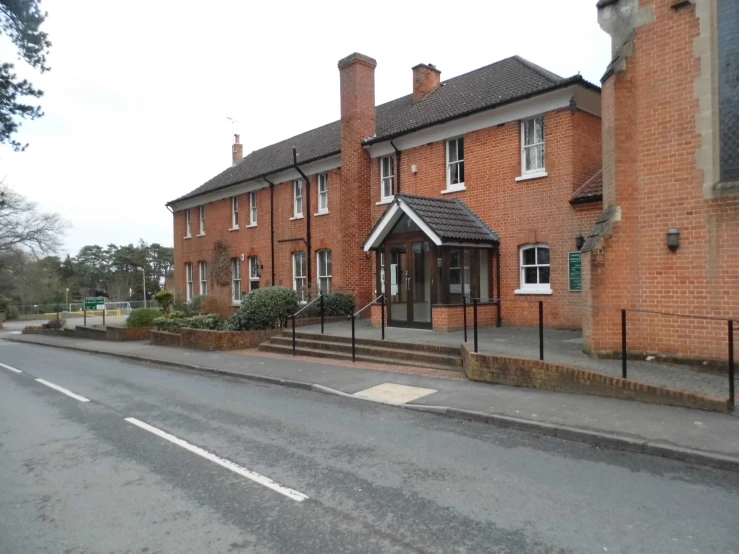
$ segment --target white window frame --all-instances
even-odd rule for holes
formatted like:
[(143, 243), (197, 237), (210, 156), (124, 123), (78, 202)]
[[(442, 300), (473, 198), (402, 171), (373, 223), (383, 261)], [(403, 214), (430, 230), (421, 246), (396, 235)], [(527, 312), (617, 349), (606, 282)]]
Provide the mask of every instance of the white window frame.
[(318, 211), (316, 215), (323, 215), (329, 213), (328, 194), (328, 173), (322, 173), (317, 175), (318, 189)]
[[(299, 219), (303, 218), (303, 214), (304, 184), (302, 179), (298, 179), (293, 181), (294, 203), (294, 215), (292, 219)], [(300, 210), (298, 210), (298, 206), (300, 206)], [(300, 189), (300, 194), (297, 193)]]
[(199, 227), (200, 231), (198, 235), (199, 236), (204, 236), (205, 234), (205, 206), (199, 206)]
[(194, 294), (193, 283), (193, 269), (192, 264), (193, 263), (189, 262), (185, 264), (186, 274), (186, 301), (189, 302), (193, 299)]
[[(300, 302), (305, 304), (305, 288), (307, 285), (307, 257), (305, 252), (294, 252), (292, 256), (293, 268), (293, 289), (298, 293)], [(297, 262), (298, 258), (302, 258), (302, 268), (303, 272), (300, 276), (297, 271), (299, 265)], [(297, 284), (300, 282), (300, 286)]]
[[(447, 187), (445, 192), (454, 192), (464, 190), (466, 190), (464, 179), (458, 183), (452, 184), (452, 166), (462, 166), (462, 172), (464, 172), (464, 136), (447, 140), (445, 145), (446, 153), (446, 183)], [(457, 157), (456, 161), (450, 161), (451, 156), (449, 154), (454, 147)], [(459, 144), (462, 140), (462, 155), (460, 160), (459, 156)]]
[(238, 197), (232, 197), (231, 200), (232, 224), (231, 230), (239, 229), (239, 201)]
[(199, 292), (201, 296), (208, 295), (207, 267), (207, 263), (205, 261), (201, 261), (198, 263), (199, 267), (199, 275), (200, 283)]
[[(325, 294), (330, 294), (332, 290), (332, 269), (333, 265), (331, 262), (331, 272), (326, 271), (328, 266), (326, 255), (332, 261), (332, 251), (329, 249), (323, 249), (316, 252), (318, 286), (320, 291)], [(327, 285), (326, 290), (321, 286), (322, 280), (327, 280)], [(321, 259), (324, 256), (323, 265)]]
[(249, 227), (253, 227), (257, 226), (257, 219), (258, 215), (257, 208), (258, 210), (257, 197), (257, 191), (253, 191), (249, 193), (249, 206), (250, 214), (249, 212), (250, 220)]
[[(260, 284), (260, 264), (258, 256), (250, 256), (249, 259), (249, 290), (250, 292), (259, 288)], [(257, 283), (257, 287), (255, 289), (254, 285), (255, 281)], [(255, 268), (256, 270), (256, 276), (255, 273)]]
[(191, 235), (192, 230), (191, 211), (190, 209), (185, 210), (185, 211), (186, 233), (184, 238), (191, 238), (192, 234)]
[(232, 283), (231, 282), (232, 294), (232, 304), (240, 304), (241, 302), (242, 291), (241, 282), (241, 260), (237, 258), (233, 258), (231, 261)]
[[(520, 153), (521, 159), (521, 176), (516, 180), (522, 180), (547, 176), (546, 170), (545, 119), (542, 115), (520, 121), (520, 139), (521, 149)], [(527, 123), (541, 120), (542, 132), (541, 142), (533, 142), (530, 144), (525, 144), (525, 127)], [(528, 170), (526, 168), (526, 155), (527, 149), (535, 148), (541, 146), (542, 151), (541, 166), (542, 167)]]
[[(534, 244), (526, 244), (519, 247), (519, 264), (520, 288), (515, 291), (516, 294), (541, 294), (548, 295), (552, 294), (551, 283), (552, 277), (551, 250), (550, 245), (543, 243), (536, 243)], [(525, 269), (530, 267), (549, 267), (549, 283), (525, 283)], [(538, 258), (538, 252), (536, 257), (535, 264), (524, 265), (524, 252), (532, 248), (541, 249), (547, 249), (549, 252), (549, 264), (540, 264)], [(537, 280), (539, 280), (539, 271), (537, 271)]]
[[(394, 176), (395, 172), (394, 163), (394, 156), (387, 156), (380, 158), (380, 197), (381, 201), (391, 201), (394, 197)], [(385, 161), (386, 161), (390, 171), (386, 173)], [(390, 194), (386, 194), (388, 191), (388, 184)]]

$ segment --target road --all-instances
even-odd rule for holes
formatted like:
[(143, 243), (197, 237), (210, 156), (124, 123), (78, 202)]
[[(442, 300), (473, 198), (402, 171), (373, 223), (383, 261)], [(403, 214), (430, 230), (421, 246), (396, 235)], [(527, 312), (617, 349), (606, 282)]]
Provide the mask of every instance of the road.
[[(35, 320), (19, 320), (3, 321), (3, 330), (0, 330), (0, 335), (4, 332), (11, 332), (20, 331), (27, 326), (32, 325), (41, 325), (48, 322), (51, 318), (46, 317)], [(106, 323), (116, 325), (124, 326), (128, 317), (125, 313), (119, 316), (114, 315), (106, 317)], [(83, 325), (84, 319), (80, 317), (75, 317), (66, 319), (66, 326), (72, 328), (77, 325)], [(91, 316), (87, 318), (87, 326), (104, 324), (102, 316)]]
[(0, 389), (0, 553), (334, 553), (387, 552), (476, 553), (739, 553), (739, 475), (633, 453), (621, 452), (313, 392), (133, 364), (110, 358), (0, 341)]

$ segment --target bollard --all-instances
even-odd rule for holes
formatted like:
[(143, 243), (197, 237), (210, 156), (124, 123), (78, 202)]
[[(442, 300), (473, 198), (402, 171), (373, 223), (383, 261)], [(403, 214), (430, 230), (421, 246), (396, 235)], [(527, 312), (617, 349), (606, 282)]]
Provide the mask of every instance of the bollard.
[(734, 349), (733, 320), (728, 320), (728, 349), (729, 371), (729, 393), (730, 397), (729, 402), (732, 409), (735, 407), (735, 384)]
[(543, 301), (539, 301), (539, 338), (540, 356), (540, 360), (543, 361), (544, 359), (544, 341), (543, 332), (544, 328), (543, 323)]
[(384, 295), (383, 293), (380, 297), (381, 303), (381, 334), (382, 340), (385, 340), (385, 302)]
[(320, 295), (320, 308), (321, 330), (321, 334), (324, 334), (324, 296), (321, 292)]
[(622, 378), (627, 380), (627, 340), (626, 317), (626, 310), (622, 308), (621, 313), (621, 320), (622, 342)]
[(473, 297), (473, 326), (474, 348), (474, 352), (477, 353), (478, 351), (478, 314), (477, 307), (478, 299)]
[(467, 329), (466, 305), (466, 296), (462, 295), (463, 317), (464, 338), (464, 342), (467, 343), (468, 342)]
[(295, 357), (296, 353), (296, 319), (295, 314), (293, 314), (292, 319), (292, 344), (293, 354)]

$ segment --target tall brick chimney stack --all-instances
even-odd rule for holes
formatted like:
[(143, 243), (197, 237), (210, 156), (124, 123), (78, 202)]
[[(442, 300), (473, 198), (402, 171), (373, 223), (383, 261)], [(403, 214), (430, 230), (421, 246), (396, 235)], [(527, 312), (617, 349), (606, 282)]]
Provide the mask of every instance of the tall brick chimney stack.
[(437, 89), (440, 85), (440, 77), (441, 71), (436, 68), (433, 64), (419, 64), (412, 68), (413, 74), (413, 100), (418, 101), (422, 99), (427, 95)]
[(234, 143), (232, 146), (232, 164), (236, 164), (243, 159), (243, 146), (240, 142), (240, 134), (234, 134)]
[(341, 226), (339, 244), (343, 245), (341, 252), (342, 259), (333, 265), (342, 272), (337, 284), (355, 293), (355, 303), (362, 306), (370, 301), (373, 288), (371, 273), (371, 262), (360, 247), (371, 230), (371, 207), (370, 186), (371, 159), (363, 146), (364, 139), (374, 136), (376, 131), (374, 72), (377, 61), (360, 53), (354, 53), (337, 62), (340, 74), (341, 136), (341, 174), (340, 219), (347, 224)]

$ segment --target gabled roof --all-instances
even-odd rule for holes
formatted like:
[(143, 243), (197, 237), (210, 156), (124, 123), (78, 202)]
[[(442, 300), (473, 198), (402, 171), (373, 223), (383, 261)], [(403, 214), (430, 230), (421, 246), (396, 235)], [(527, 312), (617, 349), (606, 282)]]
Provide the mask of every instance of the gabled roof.
[(578, 204), (601, 201), (603, 197), (603, 185), (602, 170), (599, 169), (596, 174), (590, 178), (580, 187), (576, 190), (570, 202), (572, 204)]
[(364, 245), (365, 251), (377, 248), (404, 214), (408, 215), (426, 234), (437, 245), (452, 243), (492, 244), (500, 242), (500, 237), (485, 224), (477, 215), (458, 199), (447, 199), (416, 196), (402, 193), (387, 207), (385, 212), (372, 229)]
[[(376, 107), (376, 136), (364, 141), (368, 144), (392, 138), (474, 113), (575, 84), (598, 90), (597, 86), (586, 81), (579, 75), (565, 79), (518, 56), (513, 56), (471, 72), (443, 81), (437, 89), (419, 101), (414, 101), (411, 94)], [(192, 191), (169, 204), (250, 180), (258, 179), (292, 167), (292, 147), (297, 149), (298, 161), (302, 164), (339, 154), (341, 149), (341, 135), (340, 120), (252, 152), (239, 162)]]

